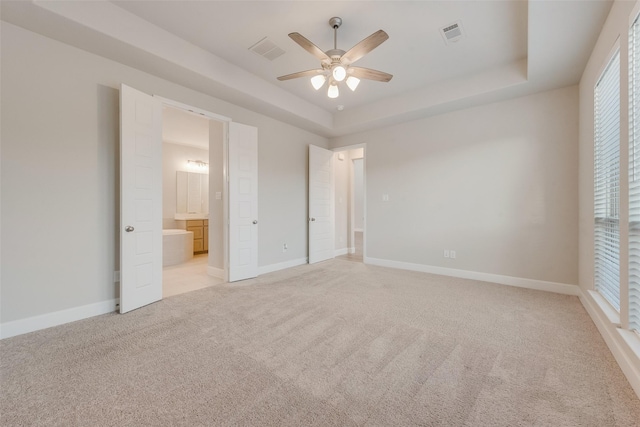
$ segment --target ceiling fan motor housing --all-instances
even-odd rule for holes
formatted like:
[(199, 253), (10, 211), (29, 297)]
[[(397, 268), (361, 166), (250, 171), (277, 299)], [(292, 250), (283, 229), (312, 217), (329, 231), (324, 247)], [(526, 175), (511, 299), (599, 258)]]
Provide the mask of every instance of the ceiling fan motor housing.
[(340, 62), (340, 58), (344, 55), (345, 51), (340, 49), (330, 49), (332, 50), (327, 50), (325, 53), (331, 58), (332, 62), (332, 63), (339, 62)]
[(339, 17), (332, 17), (329, 21), (331, 28), (335, 29), (339, 28), (342, 24), (342, 19)]

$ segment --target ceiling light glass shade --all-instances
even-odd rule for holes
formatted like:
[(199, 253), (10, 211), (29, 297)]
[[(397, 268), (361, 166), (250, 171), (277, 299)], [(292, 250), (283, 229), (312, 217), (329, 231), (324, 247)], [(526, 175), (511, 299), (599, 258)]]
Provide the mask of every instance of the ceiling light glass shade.
[(339, 91), (338, 87), (335, 83), (331, 83), (333, 84), (329, 85), (328, 92), (328, 97), (331, 98), (337, 98), (339, 95)]
[(317, 75), (311, 78), (311, 83), (315, 90), (319, 90), (324, 84), (326, 79), (324, 75)]
[(344, 80), (346, 76), (346, 70), (343, 66), (339, 65), (334, 67), (332, 72), (333, 76), (336, 81), (340, 82)]
[(360, 82), (360, 79), (357, 78), (352, 76), (349, 76), (346, 81), (347, 86), (353, 91), (355, 91), (357, 87)]

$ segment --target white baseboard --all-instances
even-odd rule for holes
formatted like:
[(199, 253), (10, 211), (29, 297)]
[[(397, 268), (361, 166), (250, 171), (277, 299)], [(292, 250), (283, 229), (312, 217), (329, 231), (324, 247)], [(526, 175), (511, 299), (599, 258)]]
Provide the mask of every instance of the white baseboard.
[(207, 266), (207, 274), (214, 277), (219, 278), (224, 280), (225, 278), (225, 273), (224, 269), (222, 269), (210, 266)]
[(508, 276), (456, 269), (404, 262), (365, 257), (363, 263), (373, 265), (428, 273), (448, 276), (469, 279), (489, 282), (512, 286), (578, 296), (580, 292), (579, 287), (575, 285)]
[(31, 317), (4, 323), (0, 325), (0, 339), (3, 339), (72, 322), (103, 314), (114, 312), (120, 299), (114, 299), (97, 303), (81, 306), (59, 311)]
[(363, 229), (361, 228), (354, 228), (353, 231), (356, 232), (363, 232)]
[[(82, 306), (36, 316), (0, 324), (0, 339), (8, 338), (19, 335), (60, 325), (116, 311), (120, 299), (115, 299)], [(280, 263), (259, 267), (259, 274), (263, 274), (297, 266), (307, 264), (307, 258), (302, 258)], [(224, 279), (224, 270), (207, 266), (207, 273), (212, 276)]]
[(356, 248), (354, 247), (352, 247), (348, 249), (348, 253), (350, 254), (354, 254), (356, 250)]
[(627, 379), (638, 397), (640, 399), (640, 339), (631, 331), (621, 329), (609, 321), (607, 314), (600, 307), (593, 297), (590, 292), (581, 290), (579, 296), (582, 304), (591, 318)]
[(342, 249), (337, 249), (334, 251), (334, 255), (335, 257), (345, 255), (349, 253), (349, 249), (348, 248), (344, 248)]
[(308, 260), (307, 258), (299, 258), (301, 259), (296, 259), (280, 263), (267, 265), (266, 266), (262, 266), (258, 268), (258, 274), (260, 275), (285, 269), (302, 265), (307, 264)]

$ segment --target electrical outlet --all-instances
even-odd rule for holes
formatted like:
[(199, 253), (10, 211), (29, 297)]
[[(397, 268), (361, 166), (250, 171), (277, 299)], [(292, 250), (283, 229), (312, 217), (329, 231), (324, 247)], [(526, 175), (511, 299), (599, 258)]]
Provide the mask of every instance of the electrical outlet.
[(450, 251), (448, 250), (444, 250), (444, 258), (449, 258), (450, 256)]
[(283, 247), (282, 251), (285, 252), (288, 250), (288, 246), (285, 242), (283, 245)]
[(382, 197), (382, 201), (385, 201), (383, 202), (389, 201), (389, 195), (387, 194), (383, 194)]
[(456, 251), (454, 250), (450, 250), (450, 258), (455, 259), (456, 257)]

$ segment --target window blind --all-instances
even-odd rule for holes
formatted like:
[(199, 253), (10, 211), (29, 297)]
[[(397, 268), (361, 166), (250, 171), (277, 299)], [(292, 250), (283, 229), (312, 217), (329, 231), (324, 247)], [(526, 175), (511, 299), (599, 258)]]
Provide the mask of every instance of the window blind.
[(619, 175), (620, 147), (620, 55), (617, 51), (605, 69), (595, 88), (594, 100), (595, 105), (594, 126), (594, 202), (595, 224), (595, 287), (611, 304), (616, 310), (620, 311), (619, 230), (619, 195), (620, 179)]
[(640, 332), (640, 22), (636, 19), (630, 31), (629, 56), (630, 101), (629, 110), (630, 141), (629, 148), (629, 317), (630, 329)]

